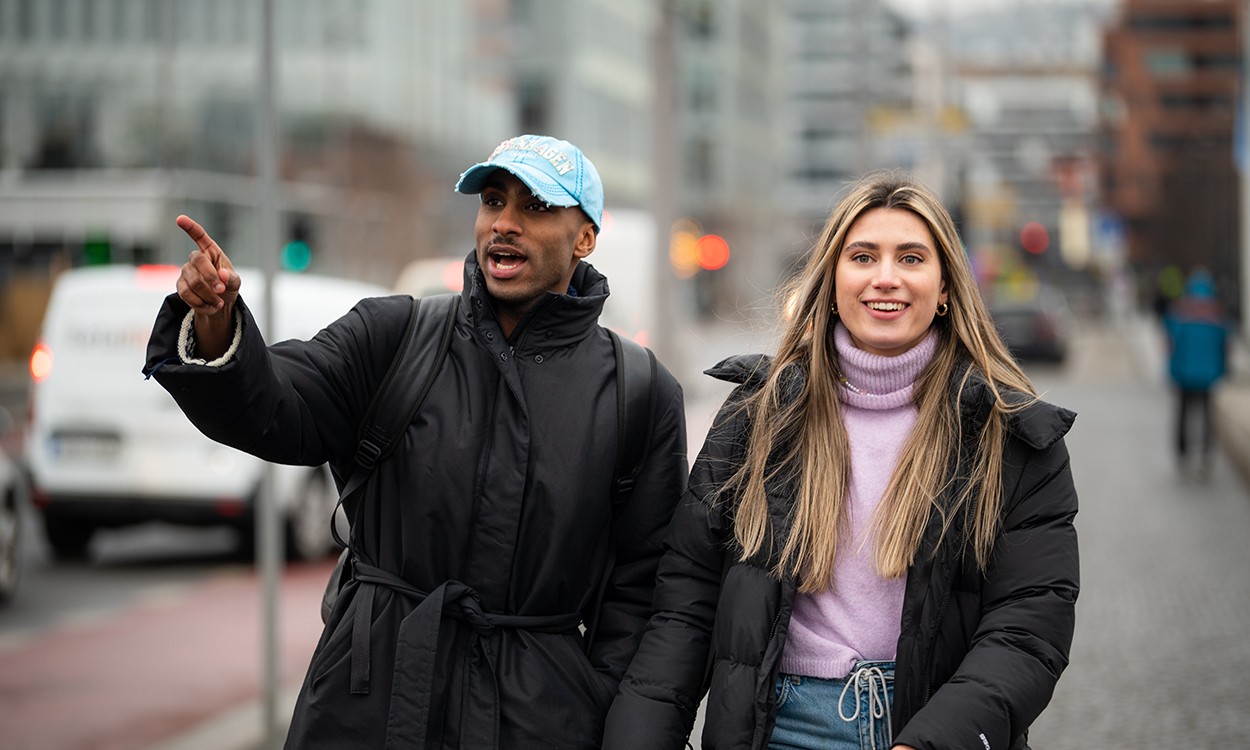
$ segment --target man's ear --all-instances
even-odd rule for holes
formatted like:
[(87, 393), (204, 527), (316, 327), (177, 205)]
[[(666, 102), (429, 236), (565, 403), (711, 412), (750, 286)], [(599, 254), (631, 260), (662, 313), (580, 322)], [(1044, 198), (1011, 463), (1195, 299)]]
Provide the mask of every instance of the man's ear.
[(575, 243), (574, 250), (574, 257), (577, 259), (583, 259), (591, 254), (595, 250), (597, 239), (597, 235), (593, 223), (588, 220), (582, 223), (579, 229)]

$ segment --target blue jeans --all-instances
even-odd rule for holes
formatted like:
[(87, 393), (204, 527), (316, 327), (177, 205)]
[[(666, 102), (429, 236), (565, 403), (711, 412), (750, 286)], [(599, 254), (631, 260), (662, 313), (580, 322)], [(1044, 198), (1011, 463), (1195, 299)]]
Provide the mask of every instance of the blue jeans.
[(889, 750), (892, 740), (890, 721), (895, 665), (894, 661), (860, 661), (844, 681), (783, 674), (776, 681), (777, 701), (776, 723), (768, 746), (770, 750)]

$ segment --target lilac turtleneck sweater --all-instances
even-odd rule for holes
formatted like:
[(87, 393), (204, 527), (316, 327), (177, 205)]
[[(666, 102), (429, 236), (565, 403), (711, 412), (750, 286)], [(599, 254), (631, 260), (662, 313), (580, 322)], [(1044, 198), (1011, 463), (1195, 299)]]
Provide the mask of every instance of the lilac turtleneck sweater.
[(895, 660), (905, 583), (904, 578), (885, 580), (877, 573), (873, 559), (876, 540), (870, 535), (870, 521), (896, 466), (901, 447), (915, 425), (918, 413), (913, 401), (913, 384), (936, 351), (936, 333), (932, 331), (908, 352), (892, 357), (871, 354), (855, 347), (843, 324), (836, 324), (835, 342), (842, 375), (851, 385), (838, 388), (851, 450), (848, 538), (841, 538), (832, 574), (833, 586), (820, 594), (797, 594), (780, 668), (785, 673), (829, 679), (845, 678), (858, 660)]

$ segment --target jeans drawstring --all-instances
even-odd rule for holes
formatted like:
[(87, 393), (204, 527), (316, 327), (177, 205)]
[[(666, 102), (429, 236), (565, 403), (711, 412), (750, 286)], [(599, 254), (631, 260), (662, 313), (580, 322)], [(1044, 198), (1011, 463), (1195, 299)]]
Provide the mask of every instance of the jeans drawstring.
[[(855, 721), (861, 715), (860, 693), (861, 689), (867, 690), (867, 713), (872, 741), (872, 749), (876, 750), (876, 722), (884, 717), (886, 724), (888, 737), (893, 738), (889, 705), (888, 680), (882, 669), (876, 666), (863, 666), (847, 677), (838, 704), (839, 717), (846, 722)], [(853, 713), (849, 716), (844, 713), (843, 705), (847, 692), (854, 687), (855, 704)]]

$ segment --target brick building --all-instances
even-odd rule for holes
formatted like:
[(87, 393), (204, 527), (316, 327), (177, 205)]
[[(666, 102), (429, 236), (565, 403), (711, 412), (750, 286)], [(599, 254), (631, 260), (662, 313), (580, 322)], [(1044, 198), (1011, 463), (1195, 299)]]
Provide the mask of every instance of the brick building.
[(1103, 136), (1100, 179), (1103, 204), (1124, 221), (1128, 260), (1137, 275), (1143, 294), (1152, 294), (1155, 273), (1172, 264), (1183, 270), (1202, 263), (1215, 274), (1225, 298), (1236, 306), (1239, 300), (1238, 181), (1233, 145), (1242, 61), (1241, 46), (1242, 3), (1238, 0), (1126, 0), (1120, 14), (1104, 32), (1104, 65), (1101, 79)]

